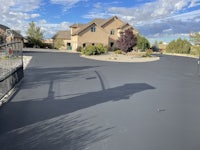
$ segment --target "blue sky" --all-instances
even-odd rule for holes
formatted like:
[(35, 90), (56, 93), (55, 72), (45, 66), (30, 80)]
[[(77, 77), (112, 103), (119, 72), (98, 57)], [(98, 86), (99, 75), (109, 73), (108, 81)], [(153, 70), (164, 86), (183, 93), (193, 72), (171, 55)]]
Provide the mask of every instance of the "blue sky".
[(85, 23), (95, 18), (108, 18), (116, 15), (124, 21), (129, 23), (139, 30), (140, 34), (144, 35), (152, 42), (156, 40), (158, 41), (163, 40), (161, 41), (168, 42), (179, 37), (183, 38), (187, 38), (190, 32), (200, 32), (200, 0), (125, 0), (121, 1), (117, 0), (48, 0), (0, 0), (0, 12), (1, 10), (0, 19), (0, 23), (9, 27), (17, 30), (21, 30), (22, 34), (26, 36), (26, 31), (30, 22), (33, 21), (42, 28), (45, 38), (49, 38), (53, 36), (58, 30), (67, 30), (71, 24), (76, 23)]

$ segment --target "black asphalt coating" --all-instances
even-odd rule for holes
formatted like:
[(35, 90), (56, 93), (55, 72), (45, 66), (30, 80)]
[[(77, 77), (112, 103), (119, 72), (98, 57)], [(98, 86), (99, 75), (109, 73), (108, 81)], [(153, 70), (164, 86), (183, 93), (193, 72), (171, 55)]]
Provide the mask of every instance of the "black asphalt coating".
[(37, 51), (25, 52), (23, 55), (34, 56), (25, 72), (25, 76), (19, 89), (10, 101), (0, 108), (0, 150), (102, 150), (200, 150), (200, 77), (197, 71), (198, 69), (197, 60), (192, 58), (161, 55), (159, 61), (144, 63), (129, 63), (107, 62), (91, 60), (79, 57), (79, 54), (47, 52), (43, 51)]

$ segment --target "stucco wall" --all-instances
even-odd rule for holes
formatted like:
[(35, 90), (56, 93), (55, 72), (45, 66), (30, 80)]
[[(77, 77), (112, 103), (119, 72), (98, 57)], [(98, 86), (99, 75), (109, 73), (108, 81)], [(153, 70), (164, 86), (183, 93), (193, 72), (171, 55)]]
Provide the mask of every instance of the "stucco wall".
[[(114, 19), (103, 26), (104, 30), (107, 30), (105, 31), (109, 34), (110, 38), (114, 39), (115, 40), (119, 39), (118, 38), (118, 34), (117, 33), (118, 29), (117, 28), (122, 25), (123, 25), (123, 22), (118, 19), (114, 18)], [(110, 35), (110, 31), (113, 29), (115, 34), (114, 35)]]
[(91, 26), (86, 29), (86, 30), (79, 34), (78, 41), (78, 46), (83, 46), (83, 43), (101, 43), (106, 46), (108, 45), (108, 34), (102, 30), (99, 26), (96, 26), (96, 32), (91, 32), (91, 27), (93, 26)]

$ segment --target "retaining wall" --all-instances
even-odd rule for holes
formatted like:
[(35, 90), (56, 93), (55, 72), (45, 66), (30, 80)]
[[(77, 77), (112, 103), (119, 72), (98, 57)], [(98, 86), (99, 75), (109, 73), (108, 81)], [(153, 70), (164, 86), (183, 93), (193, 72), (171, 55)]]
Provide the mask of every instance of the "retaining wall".
[(19, 66), (10, 72), (5, 76), (0, 78), (0, 103), (4, 103), (6, 100), (2, 98), (6, 95), (7, 95), (10, 90), (15, 87), (16, 84), (20, 82), (19, 81), (24, 77), (23, 65), (22, 65), (20, 66)]

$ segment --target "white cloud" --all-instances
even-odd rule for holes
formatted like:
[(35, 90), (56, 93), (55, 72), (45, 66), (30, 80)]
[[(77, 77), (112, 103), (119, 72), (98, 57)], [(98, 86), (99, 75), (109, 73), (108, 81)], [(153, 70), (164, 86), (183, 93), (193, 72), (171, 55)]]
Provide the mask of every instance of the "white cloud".
[(111, 2), (104, 3), (100, 2), (96, 3), (91, 7), (89, 8), (90, 10), (88, 14), (84, 15), (83, 14), (83, 18), (91, 19), (96, 18), (105, 18), (115, 15), (115, 13), (113, 13), (109, 12), (109, 8), (114, 5), (116, 4), (120, 4), (119, 3), (118, 1), (115, 1)]
[(41, 1), (42, 0), (27, 0), (29, 1), (25, 0), (0, 0), (1, 5), (0, 6), (1, 13), (2, 12), (4, 13), (8, 11), (23, 12), (29, 12), (34, 10), (38, 8), (39, 8)]
[(156, 19), (160, 19), (164, 17), (168, 17), (177, 13), (181, 10), (182, 10), (189, 7), (190, 3), (190, 0), (167, 0), (169, 1), (163, 0), (158, 0), (156, 1), (147, 3), (141, 6), (137, 7), (128, 7), (130, 8), (122, 7), (112, 7), (108, 8), (108, 12), (112, 14), (113, 13), (120, 16), (125, 19), (127, 19), (127, 16), (135, 16), (127, 20), (130, 21), (134, 23), (134, 24), (138, 24), (138, 22), (141, 24), (149, 23), (151, 21), (155, 21)]
[(135, 25), (148, 24), (152, 22), (155, 22), (164, 18), (169, 17), (178, 14), (180, 10), (181, 11), (185, 10), (193, 5), (194, 6), (196, 6), (199, 0), (167, 0), (169, 1), (163, 0), (157, 0), (152, 2), (148, 2), (142, 5), (135, 7), (137, 6), (129, 7), (114, 7), (113, 4), (109, 5), (108, 4), (108, 3), (96, 3), (88, 14), (83, 16), (85, 18), (89, 18), (106, 17), (116, 15), (129, 22)]
[[(145, 3), (142, 5), (137, 6), (121, 7), (110, 6), (104, 7), (99, 4), (95, 5), (93, 9), (86, 15), (83, 17), (90, 18), (95, 18), (99, 16), (107, 17), (111, 15), (115, 15), (119, 16), (123, 20), (128, 22), (134, 26), (139, 30), (141, 34), (143, 34), (148, 37), (155, 35), (159, 35), (176, 34), (176, 35), (187, 34), (192, 31), (200, 31), (200, 10), (196, 7), (200, 4), (200, 0), (156, 0), (154, 1)], [(193, 9), (189, 8), (193, 7)]]
[(165, 19), (168, 19), (181, 20), (181, 21), (186, 22), (191, 21), (195, 21), (195, 19), (200, 18), (200, 10), (195, 10), (191, 12), (181, 13), (183, 14), (174, 15), (168, 18)]
[(38, 13), (34, 13), (33, 11), (38, 9), (39, 8), (41, 4), (41, 0), (0, 0), (1, 5), (0, 6), (0, 12), (1, 10), (0, 16), (1, 20), (1, 24), (5, 25), (15, 30), (20, 30), (23, 35), (25, 35), (26, 30), (31, 19), (37, 18), (41, 15)]
[(189, 6), (189, 8), (193, 7), (200, 6), (200, 0), (191, 0), (191, 2)]
[(44, 37), (46, 38), (50, 38), (59, 30), (68, 30), (70, 25), (72, 24), (69, 22), (53, 23), (49, 23), (45, 20), (44, 19), (42, 20), (37, 21), (39, 22), (35, 22), (37, 26), (41, 27), (41, 29), (44, 33)]
[(177, 2), (175, 5), (176, 10), (180, 10), (189, 4), (188, 3), (188, 2), (184, 0)]
[(14, 7), (12, 7), (10, 8), (14, 11), (23, 12), (29, 12), (35, 10), (39, 8), (41, 3), (41, 0), (14, 0), (15, 4)]
[[(42, 0), (0, 0), (0, 3), (3, 3), (3, 5), (0, 5), (0, 12), (1, 10), (0, 16), (1, 20), (1, 24), (5, 25), (11, 28), (16, 30), (20, 30), (23, 36), (26, 36), (26, 32), (30, 22), (31, 21), (36, 18), (36, 20), (40, 17), (40, 14), (38, 13), (34, 13), (34, 11), (39, 9), (42, 3)], [(38, 21), (35, 21), (34, 21), (37, 26), (41, 27), (41, 29), (44, 33), (44, 37), (47, 38), (47, 37), (50, 38), (56, 33), (58, 29), (60, 30), (64, 30), (69, 29), (69, 27), (71, 23), (67, 22), (55, 23), (50, 23), (45, 20), (46, 19), (42, 19)], [(64, 4), (64, 5), (68, 3), (71, 6), (80, 1), (81, 0), (59, 0), (51, 0), (58, 4)]]
[(89, 0), (51, 0), (52, 5), (53, 4), (57, 4), (65, 6), (64, 7), (64, 11), (68, 11), (67, 10), (72, 8), (73, 7), (78, 3), (81, 2), (85, 2)]

